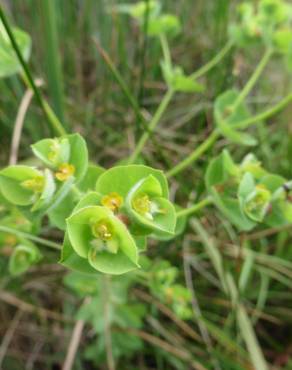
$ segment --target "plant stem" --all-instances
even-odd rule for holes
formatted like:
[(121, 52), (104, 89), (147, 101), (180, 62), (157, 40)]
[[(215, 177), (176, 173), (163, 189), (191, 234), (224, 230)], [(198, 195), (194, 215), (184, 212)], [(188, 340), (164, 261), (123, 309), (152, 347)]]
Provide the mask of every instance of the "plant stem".
[[(134, 163), (137, 157), (141, 152), (145, 144), (149, 138), (160, 119), (162, 115), (167, 107), (175, 92), (173, 89), (169, 89), (161, 102), (159, 107), (148, 126), (148, 130), (142, 136), (128, 162), (128, 164)], [(231, 48), (233, 44), (230, 40), (225, 46), (212, 60), (190, 76), (195, 79), (201, 76), (207, 72), (217, 64), (227, 53)], [(169, 47), (165, 35), (161, 35), (160, 38), (162, 48), (165, 62), (171, 66), (171, 57)], [(191, 163), (192, 161), (196, 159), (197, 153), (192, 153), (191, 158), (187, 157), (187, 163)], [(199, 148), (198, 155), (201, 155), (201, 150), (205, 151), (203, 144)], [(169, 176), (172, 176), (172, 171), (176, 170), (176, 167), (169, 171)], [(184, 167), (189, 164), (184, 165), (185, 161), (180, 164)], [(217, 132), (216, 139), (219, 135)]]
[(231, 49), (233, 45), (233, 41), (228, 41), (224, 47), (220, 50), (218, 54), (215, 55), (211, 60), (196, 71), (192, 74), (191, 73), (190, 77), (195, 80), (197, 79), (206, 73), (219, 63)]
[(172, 66), (171, 56), (170, 52), (169, 47), (166, 36), (163, 33), (160, 37), (160, 40), (163, 53), (164, 59), (166, 64), (170, 67)]
[(273, 53), (272, 49), (268, 48), (264, 54), (262, 58), (258, 64), (252, 75), (246, 84), (236, 100), (232, 106), (233, 111), (235, 111), (248, 95), (254, 86), (263, 71), (271, 57)]
[(44, 100), (34, 81), (30, 72), (28, 66), (23, 57), (21, 53), (9, 24), (4, 13), (1, 4), (0, 6), (0, 18), (6, 31), (9, 38), (12, 46), (23, 69), (23, 71), (30, 88), (32, 89), (39, 104), (46, 116), (49, 122), (53, 128), (58, 134), (62, 135), (66, 134), (66, 133), (61, 123), (58, 119), (55, 114), (49, 106)]
[(169, 178), (176, 175), (187, 167), (194, 162), (208, 149), (212, 146), (219, 137), (220, 135), (219, 131), (216, 128), (208, 137), (205, 141), (198, 146), (192, 153), (181, 162), (174, 167), (165, 174)]
[(115, 79), (122, 90), (129, 103), (133, 109), (135, 114), (138, 119), (142, 121), (143, 117), (140, 111), (138, 104), (136, 100), (129, 90), (127, 85), (120, 73), (107, 53), (96, 39), (93, 39), (94, 43), (95, 44), (98, 51), (104, 61)]
[[(97, 40), (93, 39), (98, 51), (102, 57), (113, 76), (116, 81), (120, 87), (125, 96), (133, 110), (136, 117), (137, 123), (142, 125), (143, 130), (147, 131), (150, 135), (152, 134), (147, 124), (146, 123), (145, 119), (140, 110), (139, 104), (128, 88), (128, 87), (125, 81), (118, 70), (108, 54), (101, 46)], [(153, 137), (153, 141), (157, 150), (161, 156), (165, 163), (168, 163), (167, 159), (166, 159), (158, 142)]]
[[(220, 133), (216, 128), (209, 137), (194, 151), (184, 160), (177, 165), (166, 173), (167, 177), (171, 177), (174, 176), (195, 161), (217, 140), (220, 135)], [(235, 111), (240, 104), (246, 97), (257, 81), (268, 62), (273, 53), (273, 50), (267, 49), (263, 57), (249, 80), (235, 102), (232, 107)], [(269, 111), (269, 115), (280, 109), (284, 104), (280, 104), (280, 108), (275, 106), (276, 110), (273, 109)], [(224, 54), (228, 51), (232, 44), (228, 45), (222, 50), (226, 49)], [(251, 123), (255, 122), (254, 118), (248, 119), (248, 124), (251, 119)], [(207, 70), (202, 67), (204, 74)], [(287, 100), (290, 100), (289, 96)], [(287, 104), (286, 100), (284, 103)], [(241, 125), (241, 123), (238, 124)]]
[(281, 100), (281, 101), (271, 108), (265, 111), (247, 119), (237, 123), (233, 124), (232, 128), (237, 129), (246, 128), (259, 121), (264, 120), (274, 115), (280, 111), (291, 101), (292, 101), (292, 93), (291, 93)]
[(6, 233), (19, 236), (19, 237), (24, 238), (25, 238), (39, 244), (55, 249), (60, 250), (61, 248), (62, 247), (58, 244), (54, 242), (41, 238), (25, 232), (18, 230), (17, 229), (2, 225), (0, 225), (0, 231)]
[(41, 16), (44, 32), (44, 41), (46, 46), (45, 51), (47, 72), (48, 78), (48, 86), (50, 93), (52, 99), (53, 107), (59, 119), (64, 123), (64, 106), (63, 85), (62, 70), (61, 65), (60, 54), (58, 51), (59, 42), (58, 37), (57, 16), (56, 11), (56, 2), (52, 0), (43, 0), (40, 2)]
[(108, 370), (114, 370), (116, 369), (115, 364), (113, 353), (112, 342), (111, 325), (110, 316), (110, 288), (111, 283), (110, 276), (103, 276), (102, 281), (103, 279), (102, 299), (103, 307), (104, 327), (104, 331), (105, 345)]
[(191, 215), (194, 213), (195, 213), (207, 206), (213, 203), (213, 201), (211, 197), (206, 197), (206, 198), (194, 205), (190, 207), (177, 212), (177, 218), (179, 218)]
[(142, 49), (140, 52), (140, 77), (138, 93), (138, 102), (139, 106), (142, 106), (143, 102), (144, 92), (144, 83), (146, 72), (146, 57), (148, 45), (148, 29), (149, 21), (150, 7), (149, 0), (144, 0), (146, 7), (145, 16), (144, 14), (143, 23), (143, 34)]
[(174, 94), (174, 90), (173, 89), (169, 89), (166, 93), (159, 106), (148, 126), (148, 131), (144, 132), (136, 146), (136, 147), (129, 159), (128, 164), (131, 164), (135, 162), (138, 156), (141, 152), (143, 149), (145, 144), (149, 138), (151, 133), (152, 133), (159, 122), (161, 118), (172, 98)]

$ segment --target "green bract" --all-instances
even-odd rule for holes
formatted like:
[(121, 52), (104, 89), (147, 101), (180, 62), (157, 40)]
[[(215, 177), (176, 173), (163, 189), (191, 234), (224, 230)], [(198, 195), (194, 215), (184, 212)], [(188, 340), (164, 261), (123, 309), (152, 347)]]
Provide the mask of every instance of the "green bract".
[(148, 11), (150, 15), (155, 15), (159, 13), (160, 9), (160, 5), (157, 1), (153, 0), (151, 0), (146, 3), (145, 1), (141, 1), (134, 4), (124, 4), (118, 5), (114, 8), (119, 12), (124, 13), (126, 13), (137, 19), (143, 19), (145, 16), (147, 11)]
[[(21, 71), (21, 66), (16, 55), (6, 31), (1, 21), (0, 22), (0, 77), (7, 77)], [(29, 35), (23, 31), (17, 28), (13, 28), (12, 31), (23, 58), (27, 61), (29, 58), (31, 50), (31, 39)]]
[(151, 36), (158, 36), (162, 34), (166, 34), (175, 35), (180, 31), (181, 26), (178, 18), (175, 16), (171, 14), (165, 14), (155, 17), (150, 17), (148, 27), (148, 34)]
[(33, 204), (32, 210), (38, 209), (45, 204), (48, 204), (51, 200), (56, 188), (52, 174), (49, 170), (40, 171), (32, 167), (18, 165), (5, 168), (0, 173), (0, 190), (7, 200), (13, 204), (21, 206), (28, 206)]
[(128, 194), (132, 187), (136, 185), (138, 181), (150, 175), (152, 175), (157, 179), (160, 184), (163, 197), (168, 198), (168, 186), (166, 178), (162, 171), (158, 170), (142, 165), (127, 165), (123, 166), (117, 166), (110, 169), (104, 172), (98, 179), (96, 185), (96, 191), (101, 194), (104, 195), (114, 192), (125, 198)]
[(88, 165), (88, 153), (86, 144), (83, 138), (78, 134), (72, 134), (53, 139), (44, 139), (32, 145), (32, 149), (35, 155), (48, 167), (55, 171), (55, 176), (58, 181), (63, 182), (67, 180), (71, 177), (75, 177), (75, 182), (80, 182), (86, 173)]
[(176, 221), (176, 213), (173, 205), (166, 199), (162, 197), (162, 189), (160, 183), (153, 175), (149, 175), (149, 176), (139, 181), (136, 185), (132, 187), (127, 196), (126, 201), (126, 208), (132, 219), (143, 227), (154, 232), (162, 233), (173, 234), (175, 229)]
[(104, 207), (96, 206), (91, 206), (80, 209), (67, 219), (67, 226), (69, 239), (75, 252), (82, 258), (88, 259), (90, 265), (97, 270), (105, 273), (116, 274), (121, 274), (138, 267), (138, 251), (134, 240), (125, 226), (111, 211)]
[(238, 196), (243, 212), (251, 219), (257, 222), (262, 222), (268, 211), (271, 199), (271, 192), (262, 184), (256, 184), (255, 180), (253, 176), (250, 172), (246, 172), (243, 177), (240, 183), (239, 187)]

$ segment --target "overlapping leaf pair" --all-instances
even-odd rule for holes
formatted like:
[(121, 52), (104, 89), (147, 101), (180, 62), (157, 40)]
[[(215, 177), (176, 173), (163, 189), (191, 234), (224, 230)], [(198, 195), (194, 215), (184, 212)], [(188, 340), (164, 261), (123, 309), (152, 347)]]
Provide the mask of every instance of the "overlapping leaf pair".
[(131, 165), (127, 166), (118, 166), (104, 172), (97, 180), (95, 191), (90, 192), (83, 196), (73, 211), (72, 215), (67, 220), (67, 233), (65, 239), (62, 256), (62, 263), (71, 268), (88, 272), (96, 270), (111, 274), (121, 274), (139, 267), (139, 252), (145, 249), (146, 243), (146, 236), (150, 235), (155, 238), (163, 237), (174, 233), (176, 224), (176, 213), (174, 207), (168, 200), (168, 188), (166, 180), (162, 172), (142, 165)]
[(253, 154), (247, 155), (240, 165), (236, 165), (227, 151), (223, 151), (221, 155), (210, 162), (206, 174), (205, 178), (207, 189), (214, 199), (215, 203), (228, 219), (241, 230), (250, 230), (258, 224), (262, 222), (271, 226), (281, 226), (292, 222), (292, 204), (289, 197), (291, 183), (281, 176), (270, 173), (263, 168), (260, 163)]

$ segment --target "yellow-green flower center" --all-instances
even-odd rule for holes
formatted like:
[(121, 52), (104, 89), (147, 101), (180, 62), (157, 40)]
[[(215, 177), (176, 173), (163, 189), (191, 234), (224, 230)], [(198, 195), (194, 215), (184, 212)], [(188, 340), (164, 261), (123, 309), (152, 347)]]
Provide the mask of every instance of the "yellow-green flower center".
[(133, 207), (135, 211), (143, 215), (144, 215), (151, 212), (151, 202), (148, 195), (146, 194), (141, 194), (139, 195), (133, 199), (132, 203), (132, 207)]
[(101, 199), (101, 204), (114, 212), (118, 210), (121, 206), (123, 203), (123, 199), (118, 193), (114, 192), (111, 193), (105, 196)]
[(74, 175), (75, 171), (75, 167), (73, 165), (66, 163), (59, 165), (58, 171), (55, 174), (56, 178), (60, 181), (65, 181), (69, 178)]
[(110, 224), (106, 221), (105, 220), (101, 220), (101, 221), (94, 223), (91, 228), (92, 228), (92, 232), (95, 237), (104, 241), (110, 240), (112, 238), (113, 234), (112, 228)]
[(95, 257), (97, 253), (106, 251), (110, 253), (116, 254), (118, 250), (119, 246), (119, 242), (117, 237), (116, 237), (114, 232), (113, 227), (107, 220), (100, 220), (100, 221), (93, 223), (91, 226), (92, 233), (96, 239), (92, 240), (91, 244), (93, 248), (92, 252), (92, 256)]

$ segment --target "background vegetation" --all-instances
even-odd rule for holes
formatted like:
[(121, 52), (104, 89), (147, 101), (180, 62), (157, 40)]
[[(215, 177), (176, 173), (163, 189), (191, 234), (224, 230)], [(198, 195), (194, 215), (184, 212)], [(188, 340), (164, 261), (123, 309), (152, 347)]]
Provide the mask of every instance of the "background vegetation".
[[(251, 342), (251, 347), (261, 349), (271, 369), (292, 369), (292, 294), (291, 227), (279, 229), (259, 227), (249, 234), (239, 233), (214, 207), (209, 207), (191, 219), (183, 236), (169, 242), (151, 243), (144, 262), (144, 272), (130, 274), (107, 281), (101, 279), (93, 282), (69, 272), (60, 265), (46, 263), (57, 259), (54, 251), (46, 250), (46, 262), (41, 262), (20, 277), (10, 277), (1, 270), (0, 291), (0, 363), (3, 369), (61, 369), (73, 336), (80, 340), (73, 369), (216, 369), (229, 370), (254, 369), (258, 358), (247, 355), (246, 329), (252, 322), (259, 343)], [(159, 104), (166, 89), (160, 69), (161, 47), (157, 40), (147, 38), (132, 19), (116, 12), (113, 7), (120, 1), (92, 0), (26, 0), (2, 1), (11, 22), (29, 33), (32, 38), (32, 54), (30, 68), (34, 77), (40, 79), (41, 89), (59, 118), (69, 131), (79, 132), (86, 138), (92, 160), (107, 168), (130, 155), (143, 128), (133, 107), (138, 106), (148, 120)], [(209, 135), (214, 125), (212, 113), (214, 98), (232, 86), (243, 87), (264, 51), (260, 48), (242, 51), (233, 50), (201, 80), (207, 88), (201, 94), (177, 94), (163, 116), (155, 133), (155, 140), (150, 140), (143, 151), (145, 162), (167, 171), (184, 158)], [(163, 9), (177, 15), (182, 22), (182, 32), (170, 41), (172, 59), (190, 73), (209, 61), (227, 42), (227, 30), (238, 1), (224, 0), (163, 0)], [(258, 138), (259, 145), (252, 149), (267, 169), (291, 179), (292, 129), (291, 104), (284, 111), (266, 122), (257, 123), (250, 131)], [(192, 203), (204, 193), (204, 174), (210, 159), (227, 147), (239, 163), (250, 149), (233, 144), (222, 138), (191, 167), (170, 180), (171, 197), (183, 206)], [(9, 161), (11, 139), (18, 110), (26, 89), (18, 76), (0, 80), (0, 165), (5, 166)], [(248, 100), (255, 113), (277, 102), (291, 91), (292, 83), (277, 59), (272, 59)], [(31, 157), (30, 144), (42, 138), (53, 135), (37, 102), (34, 98), (27, 112), (19, 150), (19, 161)], [(231, 275), (236, 284), (237, 298), (244, 306), (251, 321), (239, 324), (230, 297), (226, 295), (220, 284), (220, 272)], [(111, 63), (119, 71), (135, 101), (131, 103), (109, 67)], [(59, 242), (61, 237), (57, 230), (43, 229), (43, 237)]]

